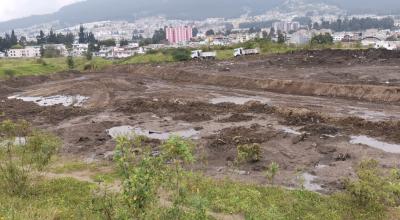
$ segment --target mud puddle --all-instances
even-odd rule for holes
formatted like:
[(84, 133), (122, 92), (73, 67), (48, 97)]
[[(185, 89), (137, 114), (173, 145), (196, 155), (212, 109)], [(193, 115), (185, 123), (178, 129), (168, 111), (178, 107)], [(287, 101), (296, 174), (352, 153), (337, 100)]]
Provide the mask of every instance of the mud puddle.
[(400, 145), (396, 144), (392, 144), (385, 142), (383, 142), (367, 136), (351, 136), (350, 144), (359, 144), (366, 145), (370, 147), (382, 150), (389, 153), (393, 153), (400, 154)]
[(127, 136), (138, 135), (145, 136), (152, 139), (165, 140), (172, 136), (179, 136), (183, 138), (187, 138), (198, 139), (199, 132), (193, 129), (171, 132), (162, 132), (146, 130), (141, 128), (136, 128), (129, 126), (121, 126), (117, 127), (114, 127), (106, 131), (114, 139), (120, 136)]
[(31, 96), (21, 96), (17, 95), (15, 96), (11, 96), (7, 98), (10, 99), (14, 99), (21, 100), (27, 102), (33, 102), (40, 106), (49, 106), (60, 105), (60, 104), (66, 107), (72, 106), (76, 107), (80, 107), (83, 106), (84, 102), (88, 100), (90, 98), (83, 96), (79, 95), (73, 96), (68, 96), (60, 95), (44, 97), (38, 96), (39, 97)]
[(248, 97), (230, 96), (222, 96), (220, 97), (212, 98), (210, 101), (211, 104), (230, 103), (236, 104), (238, 105), (242, 105), (248, 102), (253, 101), (258, 101), (262, 103), (266, 104), (271, 102), (271, 100), (267, 98), (256, 96), (252, 97)]
[(314, 183), (317, 178), (318, 177), (309, 173), (304, 173), (302, 176), (302, 177), (304, 181), (303, 185), (305, 189), (310, 190), (308, 191), (318, 192), (323, 190), (323, 187), (322, 189), (321, 185)]

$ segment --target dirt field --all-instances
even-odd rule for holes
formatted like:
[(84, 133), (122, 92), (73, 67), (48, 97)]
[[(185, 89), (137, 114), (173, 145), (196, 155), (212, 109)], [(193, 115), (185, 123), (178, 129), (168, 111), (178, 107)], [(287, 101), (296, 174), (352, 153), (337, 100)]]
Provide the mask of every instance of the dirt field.
[[(302, 185), (311, 190), (327, 193), (342, 189), (343, 178), (354, 177), (355, 166), (363, 159), (374, 158), (386, 169), (399, 167), (400, 153), (400, 112), (400, 53), (376, 50), (362, 51), (304, 51), (288, 54), (249, 57), (224, 61), (195, 62), (124, 66), (117, 66), (103, 72), (93, 73), (63, 73), (47, 76), (19, 78), (0, 82), (0, 120), (11, 119), (25, 119), (37, 126), (56, 133), (64, 140), (63, 154), (81, 158), (86, 161), (111, 160), (115, 142), (109, 134), (132, 130), (150, 136), (149, 145), (154, 146), (154, 154), (159, 150), (155, 147), (169, 134), (174, 133), (192, 138), (197, 144), (196, 152), (198, 159), (194, 168), (216, 178), (228, 177), (240, 181), (268, 184), (263, 172), (271, 162), (277, 162), (281, 167), (275, 183), (288, 187), (298, 187)], [(234, 166), (237, 145), (259, 143), (262, 149), (262, 159), (257, 162)], [(39, 106), (46, 105), (69, 96), (67, 105)]]

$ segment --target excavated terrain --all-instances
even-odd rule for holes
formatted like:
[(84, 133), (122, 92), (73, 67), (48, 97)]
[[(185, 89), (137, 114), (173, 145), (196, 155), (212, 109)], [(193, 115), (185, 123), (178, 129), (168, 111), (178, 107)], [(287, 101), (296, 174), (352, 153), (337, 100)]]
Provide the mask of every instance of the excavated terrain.
[[(61, 153), (81, 158), (86, 161), (101, 160), (111, 160), (115, 142), (110, 131), (133, 132), (149, 135), (148, 145), (153, 147), (155, 155), (159, 150), (158, 146), (169, 134), (180, 134), (193, 140), (197, 144), (196, 155), (198, 159), (193, 168), (215, 178), (231, 178), (238, 181), (267, 184), (264, 171), (272, 161), (280, 164), (280, 171), (275, 182), (285, 187), (294, 188), (302, 184), (308, 189), (323, 193), (329, 193), (342, 189), (344, 178), (354, 178), (356, 165), (363, 159), (376, 158), (383, 169), (400, 168), (400, 53), (381, 50), (348, 51), (340, 50), (325, 50), (320, 51), (302, 51), (286, 54), (244, 57), (225, 61), (196, 61), (177, 63), (116, 66), (102, 72), (90, 73), (60, 73), (47, 76), (34, 76), (10, 79), (0, 82), (0, 121), (24, 119), (36, 126), (53, 132), (61, 137), (64, 143)], [(237, 145), (256, 144), (261, 146), (261, 160), (240, 164), (236, 163)], [(53, 105), (51, 98), (60, 100), (70, 97), (69, 103)]]

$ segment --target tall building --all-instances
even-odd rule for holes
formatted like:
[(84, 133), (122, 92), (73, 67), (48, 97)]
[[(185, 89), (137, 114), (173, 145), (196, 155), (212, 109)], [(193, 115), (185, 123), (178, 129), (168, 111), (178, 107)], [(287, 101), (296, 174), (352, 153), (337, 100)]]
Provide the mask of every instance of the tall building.
[(290, 22), (283, 21), (279, 22), (275, 22), (273, 23), (273, 27), (275, 30), (276, 31), (281, 31), (287, 33), (291, 31), (297, 31), (300, 27), (300, 23), (298, 22)]
[(166, 27), (165, 30), (166, 34), (166, 38), (170, 44), (175, 44), (183, 42), (186, 42), (190, 41), (193, 37), (192, 27), (188, 26), (182, 26), (180, 27)]

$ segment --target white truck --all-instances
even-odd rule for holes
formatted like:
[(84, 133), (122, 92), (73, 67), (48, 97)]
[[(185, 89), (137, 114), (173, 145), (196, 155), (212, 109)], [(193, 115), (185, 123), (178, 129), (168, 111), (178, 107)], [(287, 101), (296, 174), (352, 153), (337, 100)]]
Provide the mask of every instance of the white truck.
[(234, 55), (235, 57), (247, 55), (254, 55), (259, 54), (259, 50), (258, 48), (254, 49), (247, 49), (241, 48), (238, 48), (234, 49)]
[(201, 50), (194, 50), (196, 51), (192, 51), (191, 56), (192, 59), (215, 59), (217, 54), (216, 53), (215, 51), (209, 52), (204, 52)]

